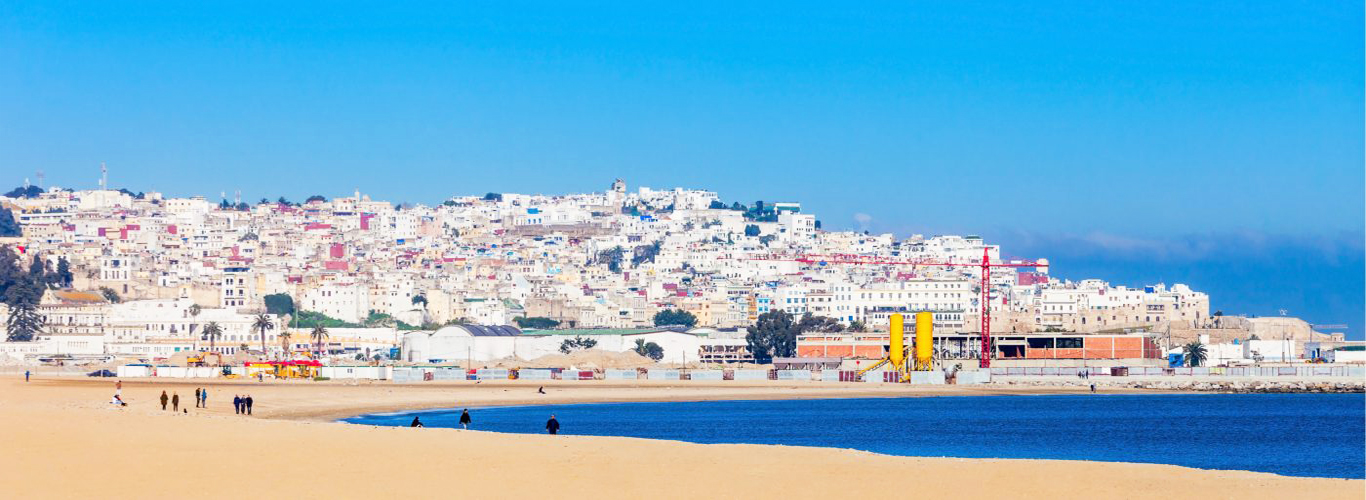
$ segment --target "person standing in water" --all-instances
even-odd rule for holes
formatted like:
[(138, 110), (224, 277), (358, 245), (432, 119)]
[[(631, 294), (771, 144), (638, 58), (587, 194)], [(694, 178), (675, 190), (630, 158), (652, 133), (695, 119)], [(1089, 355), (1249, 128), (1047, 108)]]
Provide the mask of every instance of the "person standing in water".
[(546, 424), (546, 429), (550, 435), (556, 435), (560, 427), (560, 425), (555, 416), (552, 414)]
[(415, 416), (411, 424), (410, 423), (410, 427), (425, 427), (423, 423), (420, 421), (419, 417)]
[(471, 418), (469, 414), (467, 409), (464, 409), (460, 417), (459, 422), (463, 429), (468, 429), (468, 427), (471, 422)]

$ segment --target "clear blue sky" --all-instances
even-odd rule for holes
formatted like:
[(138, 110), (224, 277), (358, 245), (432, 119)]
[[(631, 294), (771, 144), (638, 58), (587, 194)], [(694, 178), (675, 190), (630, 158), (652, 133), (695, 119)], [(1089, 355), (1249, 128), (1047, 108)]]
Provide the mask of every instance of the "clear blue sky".
[[(1363, 13), (1360, 2), (1229, 2), (900, 2), (849, 9), (793, 1), (745, 6), (676, 2), (564, 6), (565, 2), (389, 5), (393, 3), (238, 2), (212, 8), (203, 3), (7, 2), (0, 12), (0, 185), (15, 185), (42, 168), (50, 185), (93, 187), (101, 160), (109, 162), (113, 187), (211, 196), (240, 189), (247, 199), (345, 194), (357, 187), (383, 200), (435, 203), (450, 195), (495, 191), (556, 193), (601, 190), (616, 176), (635, 186), (712, 188), (728, 200), (799, 200), (829, 227), (929, 233), (977, 233), (1007, 244), (1007, 252), (1072, 259), (1074, 270), (1121, 266), (1112, 275), (1134, 280), (1206, 280), (1203, 289), (1232, 285), (1275, 303), (1304, 299), (1290, 313), (1361, 326), (1363, 205)], [(1268, 291), (1263, 277), (1284, 268), (1288, 255), (1326, 286), (1294, 292)], [(1224, 297), (1231, 312), (1273, 313), (1257, 300)], [(1198, 274), (1214, 261), (1246, 276)]]

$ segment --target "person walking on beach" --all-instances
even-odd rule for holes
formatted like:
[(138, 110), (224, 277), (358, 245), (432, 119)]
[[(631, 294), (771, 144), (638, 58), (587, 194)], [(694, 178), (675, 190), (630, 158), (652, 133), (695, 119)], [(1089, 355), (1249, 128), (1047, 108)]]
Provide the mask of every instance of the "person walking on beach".
[(233, 402), (236, 415), (242, 413), (242, 399), (240, 395), (234, 395), (234, 399)]
[(203, 389), (200, 394), (200, 401), (201, 407), (206, 408), (207, 402), (207, 389)]
[(195, 407), (199, 408), (200, 403), (201, 388), (196, 388), (194, 395), (195, 397)]
[(30, 376), (30, 371), (26, 370), (25, 373), (25, 381), (26, 383), (29, 382)]
[(248, 416), (252, 414), (253, 399), (249, 394), (243, 400), (245, 407), (245, 412)]
[(464, 409), (460, 417), (459, 422), (463, 429), (468, 429), (468, 427), (471, 422), (471, 418), (469, 414), (467, 409)]
[(167, 405), (169, 397), (164, 389), (160, 397), (160, 401), (163, 411), (166, 410)]
[(546, 424), (546, 429), (550, 435), (556, 435), (560, 427), (559, 423), (553, 414), (552, 414)]
[(410, 423), (410, 427), (425, 427), (421, 421), (420, 421), (419, 417), (415, 416), (411, 424)]
[(178, 404), (179, 406), (179, 398), (178, 393), (173, 393), (171, 400), (172, 404), (172, 412), (179, 411)]
[(1095, 383), (1091, 383), (1090, 386), (1090, 390), (1092, 394), (1096, 393), (1096, 387)]

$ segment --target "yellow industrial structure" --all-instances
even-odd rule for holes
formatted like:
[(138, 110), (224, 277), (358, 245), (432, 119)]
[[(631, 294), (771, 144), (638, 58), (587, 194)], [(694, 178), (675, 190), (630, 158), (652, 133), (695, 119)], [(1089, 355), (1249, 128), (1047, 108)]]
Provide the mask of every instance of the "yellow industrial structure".
[(889, 321), (890, 345), (888, 355), (891, 364), (896, 371), (900, 372), (904, 372), (905, 353), (904, 336), (904, 322), (903, 315), (899, 314), (891, 314)]
[(886, 365), (890, 364), (893, 370), (903, 375), (902, 380), (909, 381), (909, 377), (904, 376), (910, 371), (933, 371), (933, 313), (924, 311), (916, 313), (913, 363), (907, 365), (906, 353), (904, 319), (903, 315), (898, 313), (891, 315), (889, 319), (889, 331), (890, 343), (887, 356), (870, 366), (858, 372), (860, 378), (865, 374)]
[(916, 314), (915, 330), (916, 334), (915, 343), (914, 371), (931, 371), (933, 359), (933, 316), (931, 312), (922, 311)]

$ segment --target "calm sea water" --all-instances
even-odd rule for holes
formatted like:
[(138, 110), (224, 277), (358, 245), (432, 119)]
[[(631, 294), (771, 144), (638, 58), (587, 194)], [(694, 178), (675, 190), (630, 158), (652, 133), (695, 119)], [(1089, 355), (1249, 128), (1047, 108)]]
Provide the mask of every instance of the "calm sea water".
[[(932, 397), (917, 398), (586, 404), (471, 409), (473, 429), (509, 433), (543, 433), (545, 421), (552, 412), (562, 424), (561, 434), (640, 437), (706, 443), (748, 443), (850, 448), (894, 455), (985, 458), (1067, 459), (1170, 464), (1207, 469), (1252, 470), (1286, 475), (1349, 478), (1366, 478), (1366, 397), (1361, 394), (1191, 394), (1182, 395), (1103, 395)], [(427, 427), (456, 427), (460, 409), (410, 413), (366, 415), (343, 420), (359, 424), (405, 426), (418, 414)]]

